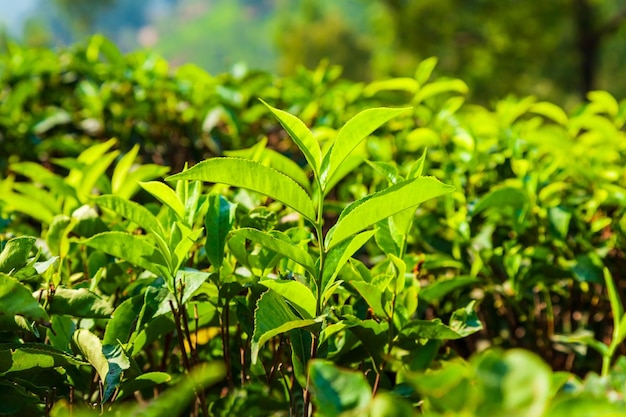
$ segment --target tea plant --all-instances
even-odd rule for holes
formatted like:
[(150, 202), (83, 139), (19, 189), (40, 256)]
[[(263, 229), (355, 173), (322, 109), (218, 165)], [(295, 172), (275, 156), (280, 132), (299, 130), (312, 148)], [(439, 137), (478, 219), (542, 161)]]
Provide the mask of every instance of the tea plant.
[[(436, 59), (422, 61), (413, 77), (356, 83), (340, 79), (341, 68), (324, 65), (286, 79), (255, 71), (210, 76), (190, 65), (168, 75), (165, 62), (147, 53), (122, 56), (100, 36), (57, 57), (13, 47), (1, 63), (0, 145), (7, 151), (0, 156), (0, 226), (0, 415), (81, 415), (139, 413), (150, 415), (390, 415), (565, 415), (620, 414), (624, 406), (624, 324), (621, 298), (626, 201), (624, 128), (626, 105), (604, 92), (591, 92), (588, 102), (570, 112), (532, 97), (501, 99), (490, 109), (464, 103), (468, 88), (459, 80), (432, 77)], [(172, 157), (177, 174), (160, 181), (169, 168), (140, 162)], [(214, 154), (225, 155), (192, 165)], [(279, 108), (256, 100), (259, 95)], [(119, 140), (94, 142), (115, 135)]]
[[(40, 339), (36, 323), (50, 327), (51, 348), (63, 351), (68, 364), (80, 365), (90, 363), (99, 378), (97, 392), (66, 381), (73, 393), (97, 399), (100, 404), (121, 400), (129, 393), (124, 386), (164, 382), (170, 376), (163, 372), (140, 372), (151, 360), (144, 351), (174, 330), (180, 367), (188, 374), (212, 355), (198, 346), (199, 335), (218, 325), (228, 390), (236, 397), (236, 386), (244, 387), (264, 373), (267, 384), (280, 384), (290, 397), (292, 413), (312, 413), (311, 392), (322, 389), (312, 367), (315, 359), (326, 358), (354, 367), (354, 360), (339, 359), (356, 351), (362, 368), (373, 373), (373, 393), (382, 385), (392, 387), (383, 374), (399, 364), (398, 349), (412, 348), (411, 357), (419, 358), (423, 368), (433, 356), (433, 347), (423, 348), (425, 341), (460, 338), (481, 329), (469, 305), (453, 315), (450, 326), (436, 320), (415, 320), (418, 286), (403, 259), (414, 212), (418, 204), (452, 190), (434, 178), (422, 176), (424, 156), (406, 178), (398, 175), (391, 186), (346, 205), (330, 229), (324, 222), (329, 213), (324, 199), (347, 173), (345, 162), (368, 135), (405, 109), (371, 109), (356, 115), (323, 150), (303, 122), (287, 113), (268, 106), (304, 153), (313, 175), (312, 185), (302, 168), (274, 156), (268, 166), (249, 158), (227, 157), (210, 159), (167, 179), (176, 182), (176, 190), (160, 182), (140, 182), (141, 187), (162, 204), (158, 213), (116, 194), (106, 194), (89, 199), (103, 212), (98, 219), (108, 230), (69, 241), (92, 249), (75, 260), (82, 262), (88, 290), (70, 290), (72, 277), (59, 270), (48, 287), (38, 292), (44, 307), (32, 299), (42, 316), (13, 310), (9, 316), (26, 316), (27, 329)], [(266, 195), (294, 211), (283, 213), (297, 226), (284, 230), (276, 229), (272, 210), (255, 208), (237, 222), (237, 206), (215, 192), (203, 196), (199, 180), (221, 184)], [(96, 318), (107, 319), (101, 337), (98, 323), (79, 328), (75, 319), (64, 316), (46, 322), (62, 295), (76, 298), (71, 291), (81, 291)], [(370, 269), (351, 257), (373, 236), (388, 257)], [(198, 412), (207, 416), (216, 399), (196, 389)], [(160, 357), (163, 370), (178, 366), (168, 360), (167, 343)], [(124, 280), (128, 288), (111, 292), (109, 279)], [(204, 229), (206, 225), (206, 243), (199, 253), (197, 243)], [(207, 262), (211, 265), (207, 272), (186, 265)], [(119, 260), (112, 264), (98, 253), (105, 253)], [(238, 362), (233, 355), (235, 346), (244, 353)], [(269, 342), (280, 343), (263, 354), (263, 347)], [(75, 316), (71, 302), (62, 312)], [(29, 254), (32, 245), (19, 250), (23, 257)], [(10, 241), (6, 249), (10, 255), (17, 241)], [(234, 331), (233, 314), (241, 320)], [(114, 295), (101, 299), (97, 292)], [(61, 327), (65, 337), (57, 339)], [(131, 268), (120, 274), (124, 264)], [(18, 372), (11, 364), (8, 372)], [(31, 299), (26, 290), (22, 296)]]

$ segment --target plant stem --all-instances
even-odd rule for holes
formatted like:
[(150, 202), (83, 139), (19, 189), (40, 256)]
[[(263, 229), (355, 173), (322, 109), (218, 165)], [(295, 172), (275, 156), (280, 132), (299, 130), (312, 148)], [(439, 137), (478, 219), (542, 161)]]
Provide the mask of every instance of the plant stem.
[(227, 298), (222, 308), (222, 313), (220, 316), (220, 324), (222, 336), (222, 340), (223, 354), (227, 374), (226, 376), (229, 388), (232, 391), (234, 388), (234, 383), (232, 371), (232, 366), (230, 354), (229, 326), (229, 301)]
[[(310, 370), (307, 374), (307, 379), (306, 386), (303, 392), (304, 401), (303, 410), (303, 417), (307, 417), (311, 415), (310, 404)], [(315, 358), (317, 349), (316, 337), (312, 334), (311, 349), (310, 355), (311, 359)]]
[(190, 371), (190, 364), (187, 356), (185, 347), (184, 342), (184, 338), (182, 326), (180, 322), (180, 316), (177, 311), (171, 299), (169, 302), (170, 308), (173, 314), (177, 331), (178, 333), (178, 337), (179, 347), (181, 351), (181, 357), (183, 364), (184, 369), (188, 372)]

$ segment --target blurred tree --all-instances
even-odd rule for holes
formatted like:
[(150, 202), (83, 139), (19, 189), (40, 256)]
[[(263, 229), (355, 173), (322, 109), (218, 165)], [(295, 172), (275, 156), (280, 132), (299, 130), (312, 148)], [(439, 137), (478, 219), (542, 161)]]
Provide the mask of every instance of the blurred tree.
[[(556, 0), (541, 2), (526, 2), (518, 0), (477, 0), (469, 2), (460, 0), (378, 0), (385, 12), (373, 17), (379, 34), (392, 41), (374, 48), (383, 63), (375, 63), (375, 67), (384, 72), (406, 74), (420, 60), (429, 56), (440, 56), (440, 70), (468, 81), (477, 99), (487, 99), (509, 93), (530, 94), (558, 97), (562, 103), (568, 94), (583, 96), (590, 90), (601, 87), (620, 95), (626, 95), (626, 82), (613, 76), (609, 82), (600, 76), (603, 66), (613, 67), (621, 57), (602, 54), (603, 49), (624, 27), (626, 8), (620, 0)], [(626, 40), (622, 35), (620, 42), (622, 48), (626, 48)]]
[(357, 80), (363, 80), (371, 78), (371, 73), (367, 65), (371, 56), (371, 50), (365, 37), (358, 34), (357, 30), (349, 25), (338, 8), (324, 8), (317, 2), (313, 0), (303, 0), (300, 13), (294, 10), (284, 9), (279, 26), (277, 43), (280, 54), (279, 69), (282, 73), (293, 73), (300, 64), (310, 69), (316, 68), (322, 60), (327, 59), (333, 64), (341, 65), (344, 69), (344, 76)]
[(72, 26), (72, 30), (80, 36), (84, 36), (90, 34), (100, 14), (110, 9), (118, 0), (100, 0), (96, 1), (90, 0), (53, 0), (53, 2)]

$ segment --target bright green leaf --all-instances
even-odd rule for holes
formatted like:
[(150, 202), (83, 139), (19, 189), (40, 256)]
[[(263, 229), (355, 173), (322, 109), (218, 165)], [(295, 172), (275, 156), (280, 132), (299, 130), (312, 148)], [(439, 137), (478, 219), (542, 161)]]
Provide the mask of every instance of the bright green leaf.
[(76, 289), (57, 287), (51, 298), (48, 291), (43, 291), (42, 299), (48, 300), (48, 314), (65, 315), (84, 318), (109, 318), (113, 310), (110, 304), (105, 300), (96, 294), (84, 288)]
[(111, 188), (113, 194), (117, 194), (123, 188), (124, 184), (127, 180), (128, 174), (134, 162), (137, 157), (139, 149), (139, 145), (135, 144), (131, 150), (124, 155), (119, 161), (116, 165), (112, 175), (111, 182)]
[(386, 218), (409, 208), (414, 207), (427, 200), (452, 192), (454, 187), (444, 184), (432, 177), (420, 177), (410, 179), (368, 196), (351, 204), (343, 210), (336, 224), (327, 234), (325, 245), (330, 248), (350, 236)]
[(105, 382), (109, 369), (109, 365), (107, 359), (104, 354), (102, 348), (102, 343), (98, 337), (87, 329), (77, 329), (73, 335), (72, 340), (78, 351), (94, 368), (98, 374), (103, 384)]
[(206, 253), (210, 263), (218, 270), (221, 266), (223, 261), (226, 238), (234, 223), (235, 217), (236, 204), (231, 203), (224, 197), (218, 194), (211, 193), (207, 198), (208, 202), (208, 209), (205, 218), (206, 239), (205, 246)]
[(261, 100), (266, 107), (272, 112), (292, 139), (303, 153), (316, 176), (319, 175), (322, 157), (319, 144), (305, 124), (298, 118), (282, 110), (274, 108)]
[(162, 203), (171, 208), (181, 221), (185, 218), (185, 207), (178, 197), (175, 191), (167, 185), (158, 181), (150, 181), (148, 182), (141, 182), (139, 183), (142, 188), (151, 194)]
[(73, 365), (85, 365), (86, 363), (65, 352), (44, 344), (32, 343), (25, 344), (21, 343), (6, 343), (0, 344), (0, 377), (17, 372), (31, 371), (37, 373), (41, 372), (42, 369), (47, 369), (59, 367), (65, 367)]
[(43, 322), (49, 320), (48, 316), (43, 308), (33, 296), (29, 289), (28, 289), (16, 279), (0, 272), (0, 316), (6, 316), (11, 319), (14, 315), (19, 315), (31, 321)]
[(101, 207), (109, 209), (123, 217), (130, 220), (143, 229), (148, 232), (156, 234), (163, 237), (165, 233), (161, 224), (155, 216), (146, 208), (142, 205), (115, 195), (105, 195), (94, 198), (94, 202)]
[(331, 249), (328, 253), (326, 257), (321, 285), (323, 292), (323, 299), (327, 299), (331, 295), (327, 293), (333, 286), (333, 284), (337, 277), (340, 271), (344, 266), (350, 257), (355, 253), (374, 235), (375, 231), (366, 231), (360, 233), (345, 240)]
[(268, 290), (262, 294), (257, 303), (254, 318), (254, 331), (252, 339), (251, 352), (251, 360), (254, 365), (257, 362), (259, 351), (262, 346), (266, 341), (275, 336), (293, 329), (306, 327), (317, 323), (312, 319), (300, 319), (290, 308), (282, 296), (272, 290)]
[(415, 73), (414, 77), (417, 82), (421, 85), (425, 85), (432, 73), (438, 62), (438, 57), (430, 57), (421, 61), (418, 66)]
[(103, 339), (103, 344), (127, 343), (132, 333), (139, 324), (137, 319), (144, 305), (144, 294), (139, 294), (124, 301), (113, 311), (111, 319), (107, 323)]
[(223, 157), (206, 160), (185, 171), (166, 178), (167, 181), (171, 181), (187, 179), (216, 183), (221, 183), (254, 191), (268, 196), (283, 203), (297, 211), (309, 220), (314, 221), (316, 216), (314, 207), (310, 198), (303, 188), (292, 179), (274, 169), (253, 161), (236, 158)]
[(284, 239), (277, 238), (279, 232), (274, 232), (274, 235), (250, 228), (242, 228), (233, 232), (231, 236), (236, 236), (236, 238), (240, 238), (244, 237), (257, 243), (268, 249), (278, 253), (291, 259), (305, 268), (312, 276), (316, 275), (315, 263), (310, 255), (303, 249), (290, 242), (288, 237), (283, 233)]
[(103, 232), (86, 239), (76, 241), (92, 248), (97, 249), (141, 267), (157, 275), (169, 276), (169, 270), (165, 259), (160, 251), (156, 248), (151, 240), (143, 236), (136, 235), (120, 232)]
[(9, 273), (18, 269), (26, 265), (31, 251), (34, 246), (36, 240), (34, 237), (26, 236), (18, 237), (9, 240), (0, 254), (0, 272)]
[(259, 281), (259, 284), (263, 285), (279, 294), (293, 306), (306, 319), (310, 319), (316, 317), (316, 301), (315, 297), (309, 288), (297, 281), (267, 279)]
[(364, 376), (361, 372), (341, 369), (331, 362), (318, 359), (314, 359), (310, 363), (309, 367), (311, 386), (313, 392), (312, 399), (317, 408), (317, 415), (321, 417), (333, 417), (341, 415), (350, 411), (355, 415), (364, 415), (364, 409), (368, 406), (372, 395), (370, 386)]
[(325, 191), (329, 181), (343, 162), (350, 154), (364, 139), (389, 120), (408, 110), (407, 108), (394, 109), (390, 108), (374, 108), (365, 110), (359, 113), (351, 119), (342, 127), (334, 140), (333, 145), (324, 156), (320, 176), (322, 187)]

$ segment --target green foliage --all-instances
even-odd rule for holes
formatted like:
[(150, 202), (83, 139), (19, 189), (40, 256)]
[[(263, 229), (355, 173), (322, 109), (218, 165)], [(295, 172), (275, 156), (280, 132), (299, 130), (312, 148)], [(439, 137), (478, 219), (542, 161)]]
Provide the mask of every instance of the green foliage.
[[(234, 149), (161, 179), (170, 169), (142, 162), (140, 146), (124, 147), (127, 136), (86, 146), (74, 155), (50, 159), (48, 166), (10, 156), (9, 174), (0, 180), (0, 374), (0, 413), (16, 415), (64, 415), (69, 408), (77, 415), (136, 413), (146, 404), (145, 415), (473, 415), (588, 415), (591, 406), (618, 416), (624, 406), (624, 316), (620, 275), (623, 269), (626, 207), (625, 142), (626, 104), (601, 91), (589, 94), (589, 103), (570, 113), (532, 97), (497, 101), (493, 110), (463, 103), (467, 87), (461, 80), (430, 79), (437, 60), (429, 59), (418, 66), (414, 77), (357, 84), (342, 82), (333, 68), (322, 67), (282, 81), (285, 89), (232, 87), (232, 93), (268, 92), (265, 103), (243, 99), (234, 112), (221, 112), (212, 128), (227, 134)], [(287, 103), (282, 110), (268, 103)]]

